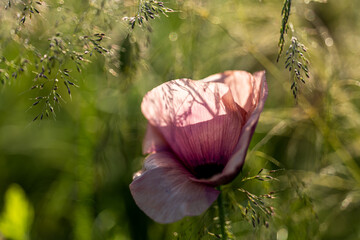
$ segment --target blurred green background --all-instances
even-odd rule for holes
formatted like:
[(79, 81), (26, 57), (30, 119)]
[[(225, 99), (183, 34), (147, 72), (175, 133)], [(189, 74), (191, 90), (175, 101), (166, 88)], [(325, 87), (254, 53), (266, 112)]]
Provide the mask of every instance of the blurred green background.
[[(360, 2), (351, 0), (333, 1), (293, 0), (290, 19), (294, 33), (289, 29), (286, 39), (285, 52), (293, 35), (308, 48), (307, 55), (310, 61), (310, 79), (300, 86), (298, 98), (295, 102), (290, 89), (292, 75), (285, 68), (285, 55), (276, 63), (283, 0), (174, 1), (164, 3), (176, 11), (150, 21), (147, 26), (136, 26), (132, 32), (122, 17), (135, 15), (139, 1), (42, 1), (38, 14), (27, 15), (24, 25), (19, 25), (24, 4), (36, 4), (31, 1), (11, 1), (12, 6), (5, 11), (6, 0), (1, 2), (0, 19), (0, 54), (8, 60), (8, 64), (0, 63), (0, 77), (7, 80), (0, 87), (0, 239), (76, 239), (80, 240), (99, 239), (219, 239), (215, 205), (201, 216), (188, 218), (170, 225), (157, 224), (141, 212), (132, 199), (128, 186), (132, 180), (132, 174), (141, 168), (144, 157), (141, 151), (146, 122), (140, 111), (140, 103), (145, 93), (165, 81), (184, 77), (199, 79), (218, 72), (235, 69), (253, 72), (265, 69), (269, 88), (269, 95), (252, 141), (243, 171), (234, 182), (225, 187), (226, 216), (231, 239), (360, 239), (360, 72)], [(28, 90), (33, 86), (38, 64), (35, 52), (48, 53), (49, 38), (59, 33), (66, 39), (76, 39), (67, 43), (68, 48), (79, 46), (76, 51), (84, 50), (77, 40), (81, 36), (103, 31), (106, 35), (101, 45), (111, 51), (103, 54), (94, 53), (82, 67), (81, 73), (76, 72), (76, 65), (65, 51), (62, 68), (68, 68), (78, 88), (71, 87), (71, 99), (63, 83), (59, 90), (64, 100), (54, 107), (56, 116), (32, 121), (41, 111), (43, 104), (33, 105), (36, 97), (43, 96), (45, 89)], [(276, 198), (267, 200), (267, 204), (274, 207), (275, 215), (269, 220), (269, 227), (252, 223), (244, 219), (237, 204), (248, 205), (248, 199), (236, 189), (240, 187), (258, 195), (274, 190)], [(258, 174), (260, 169), (285, 169), (274, 174), (279, 181), (264, 182), (255, 180), (243, 184), (241, 178)], [(19, 76), (6, 79), (5, 74), (17, 68), (21, 56), (30, 62)], [(49, 74), (50, 80), (56, 78), (56, 71)]]

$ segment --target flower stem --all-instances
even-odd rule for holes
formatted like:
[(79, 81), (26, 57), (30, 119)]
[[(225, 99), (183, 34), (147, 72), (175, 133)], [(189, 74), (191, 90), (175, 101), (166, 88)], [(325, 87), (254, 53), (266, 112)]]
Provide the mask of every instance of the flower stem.
[(226, 240), (227, 238), (227, 236), (225, 228), (225, 216), (224, 211), (223, 198), (223, 194), (219, 185), (218, 189), (220, 192), (220, 193), (217, 199), (218, 208), (219, 212), (219, 216), (220, 226), (221, 230), (222, 240)]

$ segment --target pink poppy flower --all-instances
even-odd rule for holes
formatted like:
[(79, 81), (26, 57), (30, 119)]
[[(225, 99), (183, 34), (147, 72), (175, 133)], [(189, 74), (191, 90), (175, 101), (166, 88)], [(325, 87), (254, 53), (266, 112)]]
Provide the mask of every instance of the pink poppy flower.
[(186, 216), (194, 216), (202, 214), (217, 199), (219, 192), (215, 187), (232, 181), (239, 173), (243, 165), (248, 147), (267, 96), (267, 87), (264, 70), (253, 74), (243, 71), (225, 71), (227, 72), (212, 75), (202, 80), (179, 79), (167, 82), (155, 88), (146, 94), (142, 102), (141, 109), (149, 123), (143, 145), (143, 154), (150, 154), (144, 161), (143, 169), (134, 175), (133, 182), (129, 185), (132, 195), (137, 205), (152, 219), (161, 223), (170, 223), (181, 219)]

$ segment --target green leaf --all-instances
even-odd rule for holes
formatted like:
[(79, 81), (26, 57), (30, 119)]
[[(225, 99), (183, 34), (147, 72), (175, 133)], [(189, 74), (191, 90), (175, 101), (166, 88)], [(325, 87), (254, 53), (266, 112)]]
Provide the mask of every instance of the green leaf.
[(21, 187), (16, 184), (12, 184), (8, 189), (5, 194), (5, 206), (0, 218), (0, 233), (8, 239), (19, 240), (24, 240), (29, 239), (29, 234), (33, 220), (34, 216), (34, 210), (32, 205), (28, 201), (25, 193)]

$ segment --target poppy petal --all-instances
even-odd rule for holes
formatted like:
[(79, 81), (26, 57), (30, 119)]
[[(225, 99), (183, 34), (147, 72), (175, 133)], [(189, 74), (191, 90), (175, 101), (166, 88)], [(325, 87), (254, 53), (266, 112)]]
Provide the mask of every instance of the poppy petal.
[(158, 152), (150, 155), (145, 161), (144, 166), (144, 170), (138, 174), (130, 185), (130, 189), (133, 197), (136, 203), (142, 211), (146, 213), (152, 219), (160, 223), (169, 223), (177, 221), (186, 216), (196, 216), (202, 214), (205, 210), (209, 208), (219, 195), (219, 191), (209, 186), (191, 181), (190, 178), (191, 174), (179, 163), (174, 155), (168, 152)]
[(230, 88), (235, 101), (242, 108), (247, 112), (250, 113), (249, 116), (256, 106), (259, 100), (259, 96), (255, 93), (259, 93), (262, 82), (257, 80), (255, 75), (260, 74), (265, 74), (264, 70), (263, 72), (258, 72), (253, 75), (248, 72), (244, 71), (225, 71), (227, 72), (212, 75), (201, 81), (208, 82), (217, 82), (226, 84)]
[(213, 83), (204, 83), (200, 81), (195, 81), (188, 79), (179, 79), (167, 82), (151, 90), (144, 97), (141, 106), (142, 111), (145, 116), (153, 126), (166, 126), (170, 124), (173, 124), (177, 126), (184, 126), (212, 119), (214, 116), (223, 115), (226, 113), (224, 108), (221, 104), (221, 97), (227, 93), (229, 89), (225, 84)]
[(185, 166), (195, 174), (194, 168), (200, 165), (213, 164), (217, 164), (225, 166), (234, 150), (240, 135), (241, 128), (245, 121), (245, 111), (235, 102), (228, 85), (221, 83), (209, 83), (201, 81), (195, 81), (188, 79), (180, 79), (165, 83), (153, 89), (144, 97), (141, 108), (144, 115), (149, 121), (151, 125), (155, 126)]
[(195, 181), (215, 186), (226, 184), (233, 180), (237, 176), (241, 169), (243, 165), (246, 156), (247, 150), (254, 132), (261, 113), (263, 109), (266, 98), (267, 98), (268, 92), (265, 75), (265, 70), (260, 72), (256, 72), (253, 76), (254, 81), (253, 86), (254, 92), (251, 94), (255, 107), (252, 111), (241, 131), (240, 138), (238, 143), (232, 156), (225, 167), (221, 173), (215, 175), (209, 179), (192, 179)]
[(169, 145), (168, 145), (163, 137), (159, 131), (155, 127), (150, 124), (148, 124), (145, 136), (143, 142), (143, 154), (145, 154), (162, 151), (167, 150), (169, 149)]

